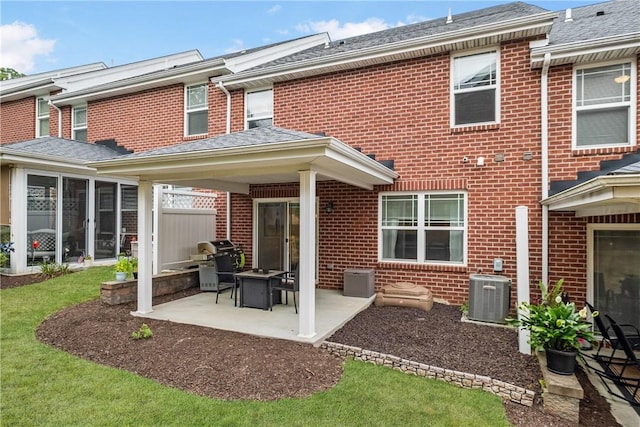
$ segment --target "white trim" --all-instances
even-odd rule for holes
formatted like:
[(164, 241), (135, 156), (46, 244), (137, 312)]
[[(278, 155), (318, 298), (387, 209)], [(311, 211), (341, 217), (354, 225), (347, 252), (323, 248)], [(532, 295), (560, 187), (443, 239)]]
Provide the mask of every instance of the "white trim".
[[(499, 124), (501, 120), (501, 52), (500, 46), (490, 46), (477, 49), (462, 51), (452, 52), (450, 56), (450, 68), (449, 72), (450, 78), (450, 128), (461, 128), (473, 126), (478, 126), (490, 124)], [(482, 86), (477, 88), (465, 89), (455, 89), (455, 62), (456, 58), (492, 53), (495, 52), (496, 68), (496, 81), (494, 85)], [(490, 89), (495, 89), (495, 102), (494, 121), (456, 124), (455, 119), (455, 95), (461, 93), (486, 91)]]
[[(208, 80), (203, 82), (196, 83), (194, 84), (184, 85), (184, 112), (183, 121), (184, 129), (183, 136), (188, 137), (203, 135), (208, 135), (208, 122), (209, 98), (208, 94), (209, 90)], [(207, 132), (195, 134), (189, 134), (189, 113), (201, 112), (203, 111), (207, 111)], [(195, 108), (189, 109), (188, 97), (188, 93), (189, 89), (197, 86), (204, 86), (205, 90), (205, 98), (204, 107)]]
[(426, 56), (441, 52), (446, 52), (466, 47), (477, 46), (481, 44), (494, 45), (504, 40), (534, 36), (548, 33), (557, 16), (557, 12), (544, 12), (500, 22), (494, 22), (449, 32), (435, 34), (372, 46), (365, 48), (336, 53), (331, 55), (315, 57), (310, 59), (247, 72), (219, 77), (215, 81), (224, 81), (228, 88), (249, 87), (265, 81), (273, 82), (347, 69), (357, 68), (367, 64), (379, 63), (420, 56)]
[[(378, 193), (378, 219), (377, 223), (378, 241), (378, 262), (389, 262), (401, 264), (436, 265), (458, 266), (462, 267), (467, 266), (468, 260), (468, 236), (469, 230), (468, 225), (469, 219), (468, 194), (467, 190), (460, 189), (458, 190), (442, 190), (396, 191), (387, 191)], [(425, 213), (424, 209), (425, 195), (438, 195), (436, 194), (459, 195), (463, 195), (463, 217), (464, 225), (461, 227), (447, 227), (446, 230), (450, 230), (463, 231), (463, 258), (462, 262), (431, 261), (426, 260), (424, 231), (433, 228), (428, 228), (424, 225), (425, 219)], [(418, 196), (417, 205), (417, 226), (399, 227), (394, 227), (397, 229), (416, 230), (416, 261), (412, 260), (388, 258), (383, 258), (383, 230), (382, 221), (383, 211), (382, 200), (384, 196)]]
[[(636, 86), (637, 78), (637, 62), (635, 57), (611, 61), (574, 65), (572, 73), (572, 150), (579, 150), (618, 147), (628, 147), (636, 145), (637, 90)], [(610, 103), (579, 107), (577, 105), (578, 70), (590, 69), (625, 64), (631, 63), (630, 78), (630, 98), (629, 102)], [(577, 146), (577, 111), (600, 110), (619, 107), (621, 106), (629, 106), (629, 118), (628, 116), (629, 127), (628, 131), (629, 139), (628, 143), (620, 144), (584, 145)]]

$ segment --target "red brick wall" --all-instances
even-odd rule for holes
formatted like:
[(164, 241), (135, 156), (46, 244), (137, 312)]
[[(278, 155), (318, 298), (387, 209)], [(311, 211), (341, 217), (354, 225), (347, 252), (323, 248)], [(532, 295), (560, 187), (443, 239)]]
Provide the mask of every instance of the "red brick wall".
[(30, 97), (24, 99), (0, 103), (0, 143), (7, 143), (33, 139), (36, 135), (35, 123), (36, 111), (35, 97)]
[[(550, 165), (549, 169), (550, 181), (575, 180), (579, 171), (590, 171), (599, 169), (599, 162), (603, 160), (613, 160), (622, 158), (623, 153), (635, 152), (639, 146), (572, 150), (572, 103), (573, 65), (565, 65), (551, 68), (549, 74), (549, 147)], [(640, 120), (636, 120), (636, 141), (640, 141)], [(636, 99), (640, 98), (640, 85), (636, 84), (637, 90)]]
[[(204, 138), (208, 136), (184, 137), (184, 86), (179, 84), (166, 87), (90, 102), (88, 108), (88, 141), (94, 141), (108, 139), (115, 139), (120, 145), (137, 152), (175, 144), (194, 139)], [(226, 126), (226, 96), (220, 91), (209, 84), (209, 135), (221, 134), (225, 132)]]
[[(572, 150), (572, 105), (573, 65), (566, 65), (550, 69), (549, 76), (549, 148), (550, 162), (549, 169), (550, 181), (576, 180), (580, 171), (600, 170), (600, 160), (619, 160), (626, 153), (637, 151), (639, 146), (620, 148), (607, 148)], [(564, 277), (564, 287), (576, 301), (584, 301), (586, 297), (587, 271), (587, 224), (600, 223), (640, 223), (640, 215), (638, 214), (582, 218), (576, 218), (574, 213), (551, 212), (549, 222), (549, 281), (554, 282)], [(636, 130), (638, 130), (640, 121), (636, 121)], [(639, 132), (636, 140), (640, 140)], [(636, 97), (640, 96), (640, 91)]]
[[(540, 275), (541, 244), (540, 171), (540, 71), (530, 69), (528, 41), (519, 41), (501, 46), (501, 125), (451, 130), (449, 119), (449, 82), (450, 56), (446, 54), (276, 84), (274, 90), (274, 125), (314, 133), (323, 132), (382, 160), (393, 159), (400, 177), (393, 186), (378, 188), (379, 191), (426, 190), (467, 190), (469, 203), (468, 267), (377, 263), (378, 239), (378, 192), (364, 190), (333, 182), (317, 184), (317, 193), (321, 208), (329, 200), (335, 201), (335, 210), (331, 215), (319, 210), (319, 280), (322, 287), (341, 288), (344, 268), (375, 268), (377, 287), (398, 281), (410, 281), (427, 286), (439, 297), (458, 304), (468, 299), (468, 274), (477, 272), (492, 273), (493, 258), (504, 259), (504, 274), (515, 283), (515, 207), (522, 205), (529, 206), (532, 278), (535, 282)], [(251, 198), (234, 195), (233, 212), (234, 224), (232, 239), (247, 247), (251, 242)], [(298, 195), (296, 185), (289, 189), (257, 186), (252, 187), (251, 197), (273, 197), (266, 194)], [(243, 109), (234, 92), (234, 124)], [(479, 155), (485, 157), (485, 167), (477, 167), (474, 162)], [(523, 161), (524, 152), (533, 152), (533, 160)], [(496, 154), (504, 154), (504, 162), (493, 161)], [(471, 159), (471, 163), (461, 163), (464, 156)], [(327, 269), (327, 264), (333, 264), (333, 270)], [(244, 217), (244, 223), (235, 222)]]

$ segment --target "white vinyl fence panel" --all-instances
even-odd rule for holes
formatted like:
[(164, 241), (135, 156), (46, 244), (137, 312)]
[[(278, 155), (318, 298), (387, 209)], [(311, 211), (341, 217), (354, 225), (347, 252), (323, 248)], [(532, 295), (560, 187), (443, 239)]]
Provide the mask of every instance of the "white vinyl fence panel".
[(171, 264), (190, 260), (190, 256), (197, 253), (197, 242), (216, 239), (215, 227), (216, 223), (215, 194), (200, 193), (191, 191), (161, 190), (162, 202), (158, 212), (158, 229), (155, 235), (157, 239), (156, 246), (158, 253), (158, 265), (161, 270), (170, 268)]

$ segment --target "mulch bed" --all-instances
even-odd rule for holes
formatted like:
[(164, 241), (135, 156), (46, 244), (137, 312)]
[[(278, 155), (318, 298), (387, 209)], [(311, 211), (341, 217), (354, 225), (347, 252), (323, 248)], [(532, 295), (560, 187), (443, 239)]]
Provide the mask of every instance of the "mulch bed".
[[(309, 345), (151, 319), (143, 319), (130, 316), (135, 304), (108, 306), (96, 300), (59, 311), (44, 322), (35, 333), (41, 341), (91, 361), (131, 371), (164, 384), (190, 392), (223, 400), (243, 399), (270, 400), (286, 397), (303, 397), (332, 387), (341, 379), (343, 362), (326, 351)], [(328, 340), (385, 353), (431, 365), (489, 376), (539, 392), (540, 368), (534, 358), (517, 353), (517, 336), (513, 330), (461, 322), (458, 307), (435, 304), (430, 312), (409, 308), (372, 306), (359, 314)], [(578, 371), (577, 375), (586, 395), (580, 406), (580, 426), (617, 426), (609, 404), (590, 383), (583, 371)], [(508, 402), (504, 404), (508, 418), (514, 426), (568, 426), (567, 421), (544, 413), (540, 399), (531, 408)], [(153, 332), (153, 339), (133, 341), (130, 335), (145, 322)], [(173, 295), (154, 298), (154, 305), (197, 292), (196, 288)]]

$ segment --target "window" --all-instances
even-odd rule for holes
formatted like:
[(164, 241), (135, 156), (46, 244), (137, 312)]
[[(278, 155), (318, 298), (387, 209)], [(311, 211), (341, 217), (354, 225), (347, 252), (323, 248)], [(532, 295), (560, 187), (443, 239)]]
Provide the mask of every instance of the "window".
[(72, 125), (73, 133), (73, 139), (78, 141), (87, 142), (87, 109), (86, 105), (81, 107), (73, 107), (73, 121)]
[(388, 260), (411, 261), (429, 263), (452, 263), (461, 264), (465, 262), (466, 199), (465, 193), (420, 193), (416, 194), (385, 194), (381, 196), (381, 259)]
[(40, 137), (49, 136), (49, 108), (48, 101), (43, 97), (39, 97), (37, 100), (37, 132), (36, 137)]
[(452, 82), (452, 125), (457, 126), (484, 123), (494, 123), (499, 121), (499, 91), (498, 85), (499, 75), (498, 51), (492, 51), (469, 55), (453, 57), (452, 64), (453, 77)]
[(246, 93), (246, 129), (264, 126), (268, 126), (272, 125), (273, 109), (273, 92), (272, 88), (267, 90), (264, 90)]
[(208, 88), (207, 84), (199, 84), (201, 85), (187, 86), (185, 89), (185, 135), (191, 135), (208, 134), (208, 100), (207, 92)]
[(575, 142), (574, 146), (578, 148), (617, 145), (629, 145), (633, 143), (633, 128), (635, 107), (632, 103), (632, 93), (635, 93), (635, 67), (630, 63), (624, 63), (591, 68), (580, 68), (575, 70), (575, 81), (574, 136)]

